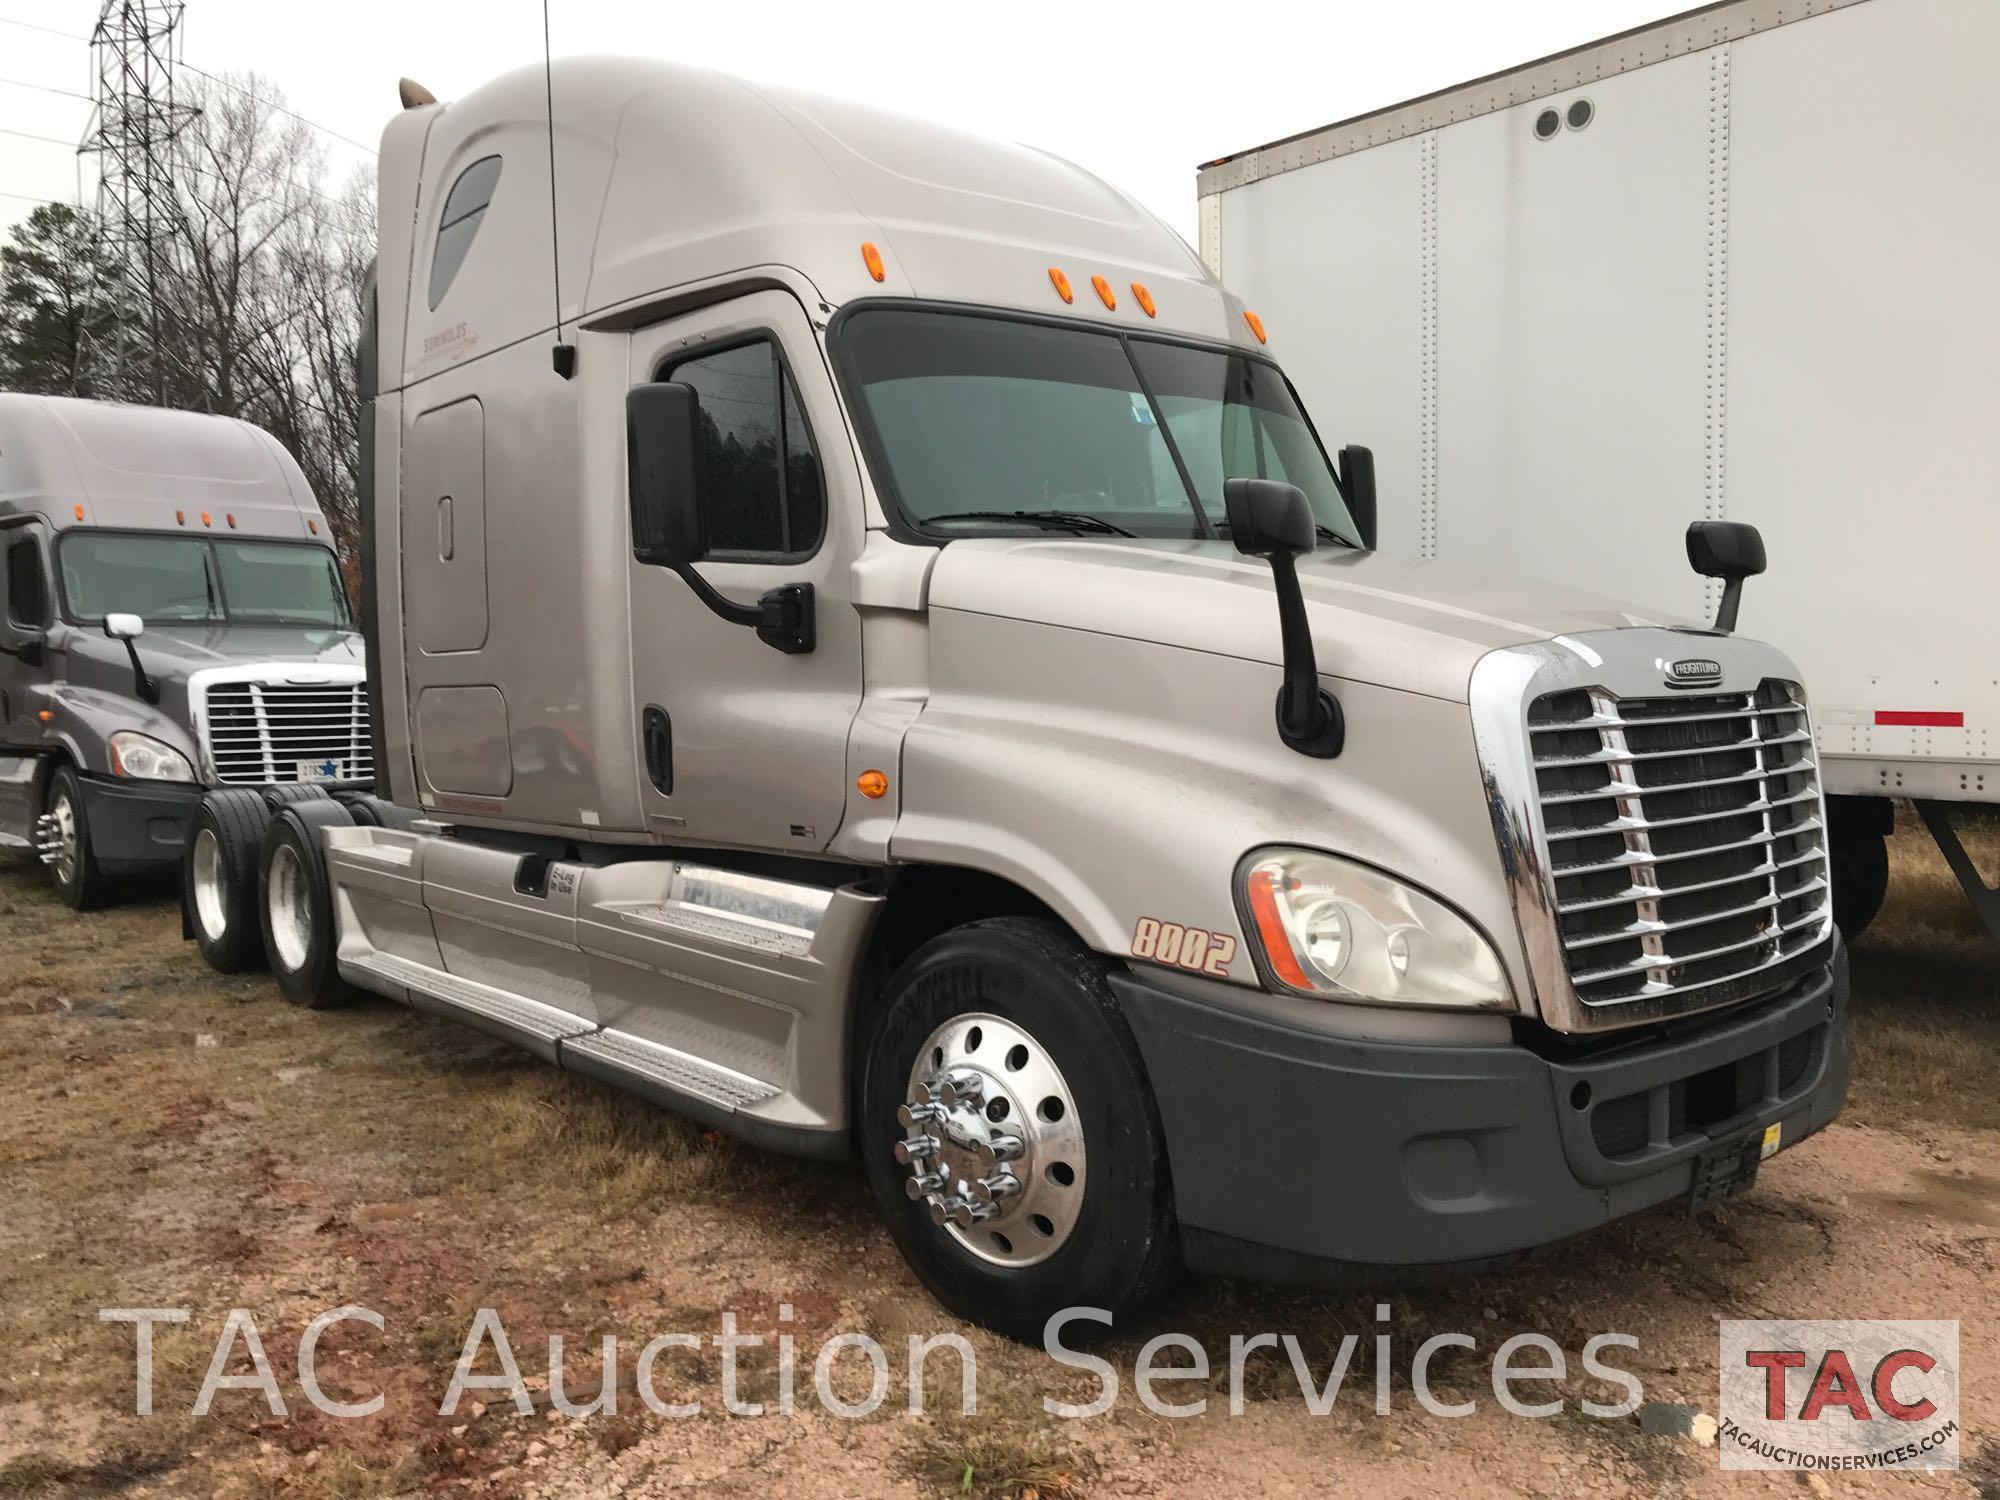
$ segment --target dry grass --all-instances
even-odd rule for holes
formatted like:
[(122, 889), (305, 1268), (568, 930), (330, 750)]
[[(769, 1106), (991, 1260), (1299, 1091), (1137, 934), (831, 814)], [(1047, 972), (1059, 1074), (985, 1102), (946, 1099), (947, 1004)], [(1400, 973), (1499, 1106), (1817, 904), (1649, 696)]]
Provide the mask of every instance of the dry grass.
[(1081, 1500), (1087, 1493), (1088, 1459), (1061, 1446), (1049, 1431), (1020, 1435), (984, 1422), (976, 1429), (953, 1425), (927, 1437), (914, 1449), (912, 1467), (914, 1475), (932, 1495), (966, 1497), (970, 1500)]
[[(1848, 1117), (1890, 1129), (1935, 1119), (1983, 1130), (2000, 1128), (2000, 947), (1985, 931), (1913, 808), (1901, 806), (1891, 847), (1891, 885), (1882, 912), (1852, 951), (1854, 996), (1849, 1026), (1855, 1067)], [(1961, 837), (1989, 880), (2000, 867), (2000, 818), (1988, 816), (1961, 825)]]

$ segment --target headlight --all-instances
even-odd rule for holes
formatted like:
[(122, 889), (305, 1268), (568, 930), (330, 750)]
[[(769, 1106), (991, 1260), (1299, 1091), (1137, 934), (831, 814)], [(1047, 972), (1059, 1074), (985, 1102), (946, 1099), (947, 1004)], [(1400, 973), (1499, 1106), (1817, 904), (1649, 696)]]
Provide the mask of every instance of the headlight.
[(192, 782), (196, 777), (187, 758), (167, 744), (136, 731), (118, 731), (111, 736), (109, 742), (111, 768), (116, 775), (134, 779)]
[(1429, 895), (1366, 866), (1309, 850), (1265, 849), (1248, 856), (1238, 871), (1238, 897), (1261, 971), (1283, 989), (1310, 996), (1374, 1002), (1477, 1009), (1513, 1009), (1513, 998), (1506, 974), (1490, 943), (1463, 917)]

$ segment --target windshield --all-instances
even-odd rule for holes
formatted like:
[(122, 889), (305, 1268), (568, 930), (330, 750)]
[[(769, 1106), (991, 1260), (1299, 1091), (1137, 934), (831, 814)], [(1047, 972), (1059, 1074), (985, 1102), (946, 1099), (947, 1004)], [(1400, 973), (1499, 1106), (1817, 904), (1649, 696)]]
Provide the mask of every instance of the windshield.
[(64, 534), (58, 551), (64, 598), (72, 618), (92, 621), (114, 612), (136, 613), (149, 624), (222, 623), (346, 627), (350, 615), (332, 552), (320, 545), (212, 539), (203, 537), (82, 531)]
[(1191, 539), (1225, 529), (1222, 484), (1230, 477), (1275, 477), (1301, 486), (1320, 525), (1350, 543), (1357, 535), (1321, 449), (1282, 375), (1271, 364), (1219, 349), (976, 314), (885, 308), (858, 310), (841, 331), (841, 350), (859, 379), (892, 490), (913, 523), (937, 533), (998, 525)]

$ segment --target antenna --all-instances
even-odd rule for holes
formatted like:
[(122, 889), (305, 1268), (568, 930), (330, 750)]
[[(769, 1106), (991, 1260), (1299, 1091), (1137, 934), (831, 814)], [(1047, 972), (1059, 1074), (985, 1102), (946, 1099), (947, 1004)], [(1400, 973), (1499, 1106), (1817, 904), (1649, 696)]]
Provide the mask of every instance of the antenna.
[(576, 347), (562, 340), (562, 313), (560, 279), (559, 234), (553, 101), (552, 64), (548, 0), (543, 0), (545, 83), (547, 111), (553, 285), (556, 341), (552, 351), (552, 364), (555, 372), (566, 381), (574, 377), (576, 364)]

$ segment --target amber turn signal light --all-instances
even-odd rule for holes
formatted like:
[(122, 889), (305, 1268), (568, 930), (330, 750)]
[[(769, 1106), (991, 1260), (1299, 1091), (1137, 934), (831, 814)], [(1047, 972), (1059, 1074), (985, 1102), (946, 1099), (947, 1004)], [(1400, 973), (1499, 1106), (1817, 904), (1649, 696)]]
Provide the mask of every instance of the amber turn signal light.
[(858, 775), (856, 783), (857, 789), (862, 795), (871, 799), (879, 799), (886, 795), (889, 784), (887, 776), (878, 770), (869, 770)]

